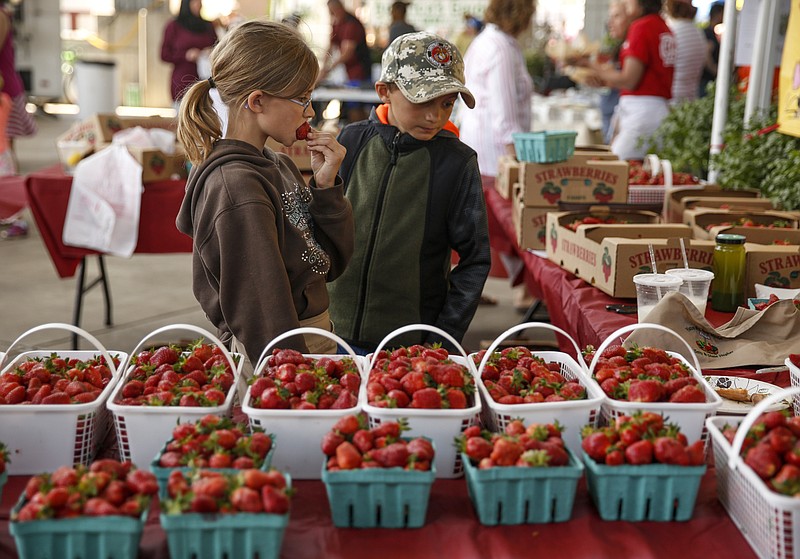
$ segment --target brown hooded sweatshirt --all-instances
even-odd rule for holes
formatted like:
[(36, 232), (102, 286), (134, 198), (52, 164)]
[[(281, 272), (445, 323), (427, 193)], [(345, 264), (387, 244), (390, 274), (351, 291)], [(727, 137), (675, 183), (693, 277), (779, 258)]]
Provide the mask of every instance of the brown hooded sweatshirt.
[[(307, 185), (294, 163), (286, 156), (266, 148), (262, 151), (245, 142), (224, 139), (217, 141), (209, 157), (190, 172), (183, 202), (176, 221), (177, 229), (193, 238), (193, 292), (209, 320), (218, 328), (220, 339), (228, 344), (232, 334), (244, 345), (253, 365), (270, 341), (285, 331), (299, 327), (299, 320), (315, 316), (328, 309), (329, 301), (326, 283), (342, 274), (353, 252), (354, 226), (351, 206), (344, 196), (341, 179), (332, 187), (322, 189)], [(293, 336), (280, 345), (308, 352), (301, 336)]]

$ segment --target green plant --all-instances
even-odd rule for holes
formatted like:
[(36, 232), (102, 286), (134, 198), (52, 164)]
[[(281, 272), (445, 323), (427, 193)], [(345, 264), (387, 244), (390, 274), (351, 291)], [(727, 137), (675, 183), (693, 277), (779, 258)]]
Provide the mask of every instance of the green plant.
[(773, 104), (767, 114), (752, 118), (745, 131), (735, 122), (729, 122), (723, 135), (724, 149), (712, 158), (713, 165), (720, 171), (718, 182), (724, 188), (736, 189), (749, 188), (757, 188), (778, 206), (786, 210), (800, 209), (800, 138), (780, 133), (775, 130), (777, 107)]
[[(657, 154), (660, 158), (669, 160), (676, 171), (685, 172), (701, 178), (706, 178), (708, 174), (711, 133), (714, 105), (715, 89), (711, 86), (705, 97), (681, 103), (673, 108), (652, 136), (644, 140), (644, 145), (648, 146), (648, 152)], [(741, 133), (744, 110), (744, 96), (735, 89), (731, 89), (728, 111), (728, 123), (732, 130), (737, 124)]]

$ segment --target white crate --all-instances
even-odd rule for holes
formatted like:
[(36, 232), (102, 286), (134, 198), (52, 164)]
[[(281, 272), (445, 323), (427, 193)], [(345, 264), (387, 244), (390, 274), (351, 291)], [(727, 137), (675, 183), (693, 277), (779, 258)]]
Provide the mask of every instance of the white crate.
[(401, 334), (415, 330), (425, 330), (436, 333), (449, 341), (462, 355), (450, 357), (454, 362), (464, 365), (472, 376), (476, 376), (475, 366), (468, 358), (462, 347), (449, 334), (435, 327), (422, 324), (415, 324), (399, 328), (386, 336), (373, 354), (372, 360), (367, 367), (360, 395), (363, 410), (367, 413), (371, 427), (375, 427), (384, 422), (392, 422), (402, 419), (407, 420), (409, 429), (402, 436), (412, 438), (423, 436), (431, 439), (436, 446), (436, 478), (455, 478), (463, 475), (463, 465), (453, 439), (458, 436), (468, 427), (479, 422), (481, 409), (480, 391), (476, 388), (472, 405), (464, 409), (381, 408), (368, 404), (366, 388), (368, 377), (378, 352), (393, 338)]
[(144, 337), (131, 353), (131, 357), (135, 357), (149, 339), (164, 332), (172, 330), (188, 330), (199, 334), (222, 349), (234, 375), (234, 382), (222, 405), (210, 407), (148, 406), (133, 406), (114, 403), (133, 367), (129, 367), (109, 398), (106, 405), (113, 415), (121, 461), (130, 460), (139, 468), (149, 470), (152, 460), (159, 452), (161, 448), (172, 436), (173, 428), (179, 423), (193, 423), (207, 415), (230, 416), (244, 360), (243, 356), (239, 356), (238, 364), (220, 341), (212, 334), (201, 328), (187, 324), (174, 324), (157, 329)]
[[(496, 402), (490, 395), (481, 378), (482, 372), (492, 353), (499, 347), (500, 343), (514, 333), (536, 328), (551, 330), (564, 336), (570, 341), (578, 356), (581, 352), (575, 341), (562, 329), (547, 323), (531, 322), (516, 325), (503, 333), (490, 345), (477, 369), (476, 380), (484, 402), (483, 411), (484, 422), (488, 428), (496, 432), (502, 432), (510, 421), (521, 418), (526, 424), (535, 423), (551, 423), (556, 419), (564, 429), (562, 436), (567, 447), (577, 455), (581, 450), (581, 429), (586, 425), (596, 425), (601, 405), (606, 398), (599, 386), (588, 377), (583, 366), (565, 352), (549, 351), (531, 352), (534, 356), (560, 365), (560, 372), (567, 380), (577, 380), (587, 391), (587, 399), (558, 402), (545, 402), (507, 405)], [(473, 353), (469, 359), (474, 362)]]
[[(739, 454), (746, 433), (755, 421), (767, 408), (790, 395), (800, 394), (800, 387), (794, 387), (775, 393), (764, 399), (744, 417), (724, 416), (707, 418), (706, 423), (713, 444), (718, 496), (726, 510), (758, 556), (763, 559), (800, 559), (800, 499), (779, 494), (769, 489), (761, 478), (746, 464)], [(725, 424), (738, 425), (737, 435), (731, 445), (721, 431)]]
[(595, 356), (589, 368), (588, 374), (590, 381), (599, 387), (599, 383), (592, 377), (596, 364), (604, 350), (613, 343), (617, 343), (622, 335), (637, 329), (648, 328), (660, 330), (677, 338), (686, 348), (693, 361), (691, 364), (684, 355), (674, 352), (667, 352), (670, 356), (679, 358), (687, 366), (706, 396), (706, 402), (702, 403), (638, 402), (616, 400), (606, 397), (601, 407), (601, 422), (612, 423), (619, 415), (630, 415), (639, 410), (648, 411), (661, 414), (667, 421), (677, 424), (690, 443), (699, 439), (706, 441), (708, 436), (705, 426), (706, 419), (716, 414), (716, 410), (722, 405), (722, 399), (702, 377), (700, 365), (691, 347), (677, 334), (668, 328), (658, 324), (648, 323), (640, 323), (626, 326), (609, 335), (595, 352)]
[(23, 352), (3, 368), (3, 372), (32, 357), (49, 357), (53, 352), (66, 359), (74, 358), (85, 361), (100, 355), (104, 356), (112, 373), (112, 378), (95, 401), (82, 404), (44, 405), (0, 405), (0, 440), (6, 444), (10, 454), (8, 469), (9, 475), (30, 475), (54, 470), (61, 466), (79, 464), (88, 465), (95, 457), (108, 431), (110, 421), (105, 405), (120, 376), (110, 357), (118, 356), (121, 363), (127, 362), (127, 353), (115, 351), (108, 351), (91, 335), (79, 328), (66, 324), (53, 323), (38, 326), (27, 331), (11, 344), (5, 357), (20, 340), (35, 332), (52, 329), (64, 329), (80, 335), (92, 344), (97, 350), (64, 351), (56, 349)]
[[(361, 409), (360, 401), (354, 408), (340, 409), (284, 410), (254, 408), (250, 404), (250, 387), (243, 398), (242, 411), (248, 416), (251, 426), (261, 428), (267, 432), (272, 433), (281, 441), (272, 458), (272, 466), (288, 473), (295, 479), (320, 479), (321, 475), (320, 465), (324, 457), (321, 448), (322, 440), (340, 418), (360, 413)], [(361, 375), (361, 386), (364, 386), (366, 358), (356, 355), (343, 340), (334, 334), (317, 328), (302, 327), (285, 333), (275, 338), (264, 349), (254, 369), (253, 379), (258, 378), (270, 355), (269, 350), (283, 340), (294, 335), (309, 333), (318, 334), (334, 340), (348, 351), (348, 354), (331, 355), (309, 354), (304, 356), (316, 359), (323, 357), (339, 360), (348, 357), (353, 359)]]
[[(785, 364), (789, 371), (790, 375), (791, 386), (800, 386), (800, 368), (793, 364), (788, 357), (785, 360)], [(793, 398), (793, 407), (795, 415), (800, 415), (800, 395), (795, 395)]]

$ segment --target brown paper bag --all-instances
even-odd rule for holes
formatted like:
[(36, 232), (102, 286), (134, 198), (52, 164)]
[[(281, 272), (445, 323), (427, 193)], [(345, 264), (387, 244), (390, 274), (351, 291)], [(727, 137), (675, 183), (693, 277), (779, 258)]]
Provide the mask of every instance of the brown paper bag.
[[(693, 348), (701, 367), (710, 369), (743, 367), (762, 365), (769, 366), (782, 365), (789, 353), (800, 353), (800, 312), (791, 300), (782, 300), (771, 305), (761, 312), (740, 307), (729, 322), (716, 328), (712, 326), (686, 296), (676, 291), (666, 295), (647, 316), (647, 322), (656, 323), (669, 328), (685, 340)], [(686, 348), (671, 336), (654, 329), (643, 328), (633, 332), (625, 341), (625, 345), (653, 346), (685, 354)]]

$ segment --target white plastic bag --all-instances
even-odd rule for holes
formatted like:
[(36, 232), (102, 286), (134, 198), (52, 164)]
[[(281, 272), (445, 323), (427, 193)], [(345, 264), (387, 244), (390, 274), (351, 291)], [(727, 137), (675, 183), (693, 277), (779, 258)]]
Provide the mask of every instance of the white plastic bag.
[(65, 245), (87, 248), (113, 255), (127, 257), (132, 255), (138, 240), (138, 230), (142, 190), (142, 166), (128, 151), (124, 145), (112, 145), (81, 161), (75, 170), (62, 236)]

